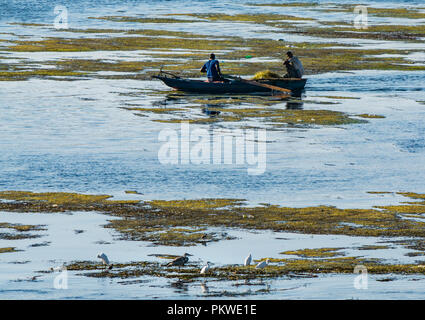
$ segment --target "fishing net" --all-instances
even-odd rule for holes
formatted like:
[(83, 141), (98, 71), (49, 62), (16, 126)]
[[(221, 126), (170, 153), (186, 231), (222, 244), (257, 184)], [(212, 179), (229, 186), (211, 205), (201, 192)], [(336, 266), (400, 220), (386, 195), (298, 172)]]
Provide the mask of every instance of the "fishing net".
[(256, 73), (252, 79), (252, 80), (269, 79), (277, 78), (281, 78), (279, 75), (269, 70), (264, 70)]

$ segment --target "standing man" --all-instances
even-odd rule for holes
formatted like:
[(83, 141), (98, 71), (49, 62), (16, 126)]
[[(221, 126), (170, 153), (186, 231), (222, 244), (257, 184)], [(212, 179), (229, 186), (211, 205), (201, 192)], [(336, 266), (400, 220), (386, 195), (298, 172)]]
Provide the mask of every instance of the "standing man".
[(215, 55), (216, 54), (212, 53), (209, 60), (205, 63), (200, 71), (200, 72), (205, 73), (203, 72), (207, 72), (208, 82), (218, 81), (222, 81), (222, 77), (219, 65), (219, 61), (215, 59)]
[(287, 58), (284, 63), (284, 64), (286, 66), (287, 74), (283, 77), (288, 78), (302, 78), (304, 71), (301, 61), (295, 56), (292, 55), (294, 54), (290, 51), (286, 52)]

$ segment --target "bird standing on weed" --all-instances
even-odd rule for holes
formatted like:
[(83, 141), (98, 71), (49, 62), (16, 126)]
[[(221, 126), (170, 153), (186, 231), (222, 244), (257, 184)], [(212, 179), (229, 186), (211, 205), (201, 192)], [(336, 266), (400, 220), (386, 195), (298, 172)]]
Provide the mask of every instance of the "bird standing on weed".
[(244, 264), (244, 266), (249, 266), (251, 263), (252, 259), (252, 255), (250, 253), (249, 256), (245, 259)]
[(182, 266), (189, 261), (189, 258), (187, 257), (191, 256), (190, 254), (186, 253), (184, 255), (176, 258), (172, 261), (170, 262), (165, 266)]
[(103, 264), (109, 267), (108, 268), (108, 269), (112, 269), (112, 267), (113, 267), (105, 253), (101, 253), (97, 255), (97, 258), (101, 259)]
[(200, 272), (200, 274), (204, 274), (208, 272), (210, 268), (210, 264), (209, 260), (206, 264), (206, 265), (203, 266)]
[(263, 261), (257, 264), (258, 265), (254, 268), (258, 269), (261, 269), (267, 266), (268, 265), (270, 260), (268, 259), (265, 261)]

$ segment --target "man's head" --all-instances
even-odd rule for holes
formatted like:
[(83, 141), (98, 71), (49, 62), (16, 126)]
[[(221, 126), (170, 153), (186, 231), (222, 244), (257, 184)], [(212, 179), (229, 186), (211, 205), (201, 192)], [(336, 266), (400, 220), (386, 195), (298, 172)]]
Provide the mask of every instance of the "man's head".
[(213, 60), (215, 59), (215, 54), (213, 53), (210, 54), (210, 59)]
[(293, 56), (293, 53), (290, 51), (289, 51), (285, 54), (290, 58), (294, 57)]

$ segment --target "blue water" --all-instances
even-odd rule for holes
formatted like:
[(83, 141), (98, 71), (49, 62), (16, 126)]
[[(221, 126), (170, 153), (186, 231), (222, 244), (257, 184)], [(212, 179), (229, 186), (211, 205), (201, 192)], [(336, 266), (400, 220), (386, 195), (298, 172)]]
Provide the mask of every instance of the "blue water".
[[(341, 126), (334, 128), (292, 129), (268, 132), (267, 167), (264, 173), (256, 176), (247, 174), (248, 165), (194, 165), (163, 165), (158, 160), (158, 151), (161, 145), (157, 137), (161, 129), (180, 129), (180, 125), (152, 123), (149, 119), (134, 116), (131, 112), (118, 108), (127, 98), (116, 92), (117, 87), (130, 89), (152, 84), (147, 82), (120, 80), (92, 80), (67, 82), (55, 82), (50, 87), (47, 80), (33, 80), (4, 86), (1, 90), (0, 101), (3, 109), (1, 119), (0, 190), (63, 191), (106, 193), (122, 197), (124, 190), (139, 190), (146, 199), (163, 198), (235, 197), (247, 199), (253, 203), (268, 202), (289, 205), (331, 204), (354, 207), (374, 205), (378, 199), (365, 191), (406, 191), (425, 192), (423, 182), (425, 175), (422, 169), (425, 152), (423, 136), (425, 129), (423, 119), (425, 108), (414, 100), (424, 100), (424, 90), (421, 86), (425, 79), (424, 72), (361, 72), (323, 75), (311, 77), (306, 88), (306, 100), (314, 100), (319, 95), (325, 96), (352, 95), (360, 100), (335, 100), (343, 103), (334, 105), (319, 105), (306, 102), (303, 107), (332, 109), (353, 114), (372, 113), (385, 115), (385, 119), (372, 119), (371, 123)], [(84, 101), (78, 98), (81, 88), (96, 101)], [(158, 97), (148, 97), (132, 101), (148, 105)], [(393, 86), (400, 79), (402, 86)], [(158, 81), (155, 86), (165, 89)]]
[[(169, 13), (171, 8), (172, 12), (185, 11), (190, 7), (191, 11), (200, 12), (217, 11), (221, 10), (227, 13), (264, 10), (264, 9), (252, 7), (246, 7), (246, 3), (282, 3), (282, 1), (276, 0), (259, 0), (255, 1), (247, 0), (240, 1), (218, 0), (200, 0), (196, 1), (188, 0), (101, 0), (94, 1), (82, 0), (64, 0), (59, 2), (51, 0), (0, 0), (0, 21), (9, 22), (13, 21), (50, 23), (56, 16), (53, 11), (56, 5), (61, 5), (67, 7), (70, 17), (70, 22), (88, 21), (79, 19), (83, 16), (93, 14), (97, 15), (103, 12), (115, 13), (121, 11), (125, 11), (135, 14), (158, 14), (166, 12)], [(396, 1), (374, 0), (372, 1), (362, 1), (363, 4), (369, 4), (379, 6), (404, 6), (419, 7), (424, 4), (422, 0), (400, 0)], [(332, 3), (332, 1), (311, 1), (295, 0), (291, 2), (305, 2)], [(341, 0), (334, 3), (359, 3), (358, 1), (352, 0)]]

